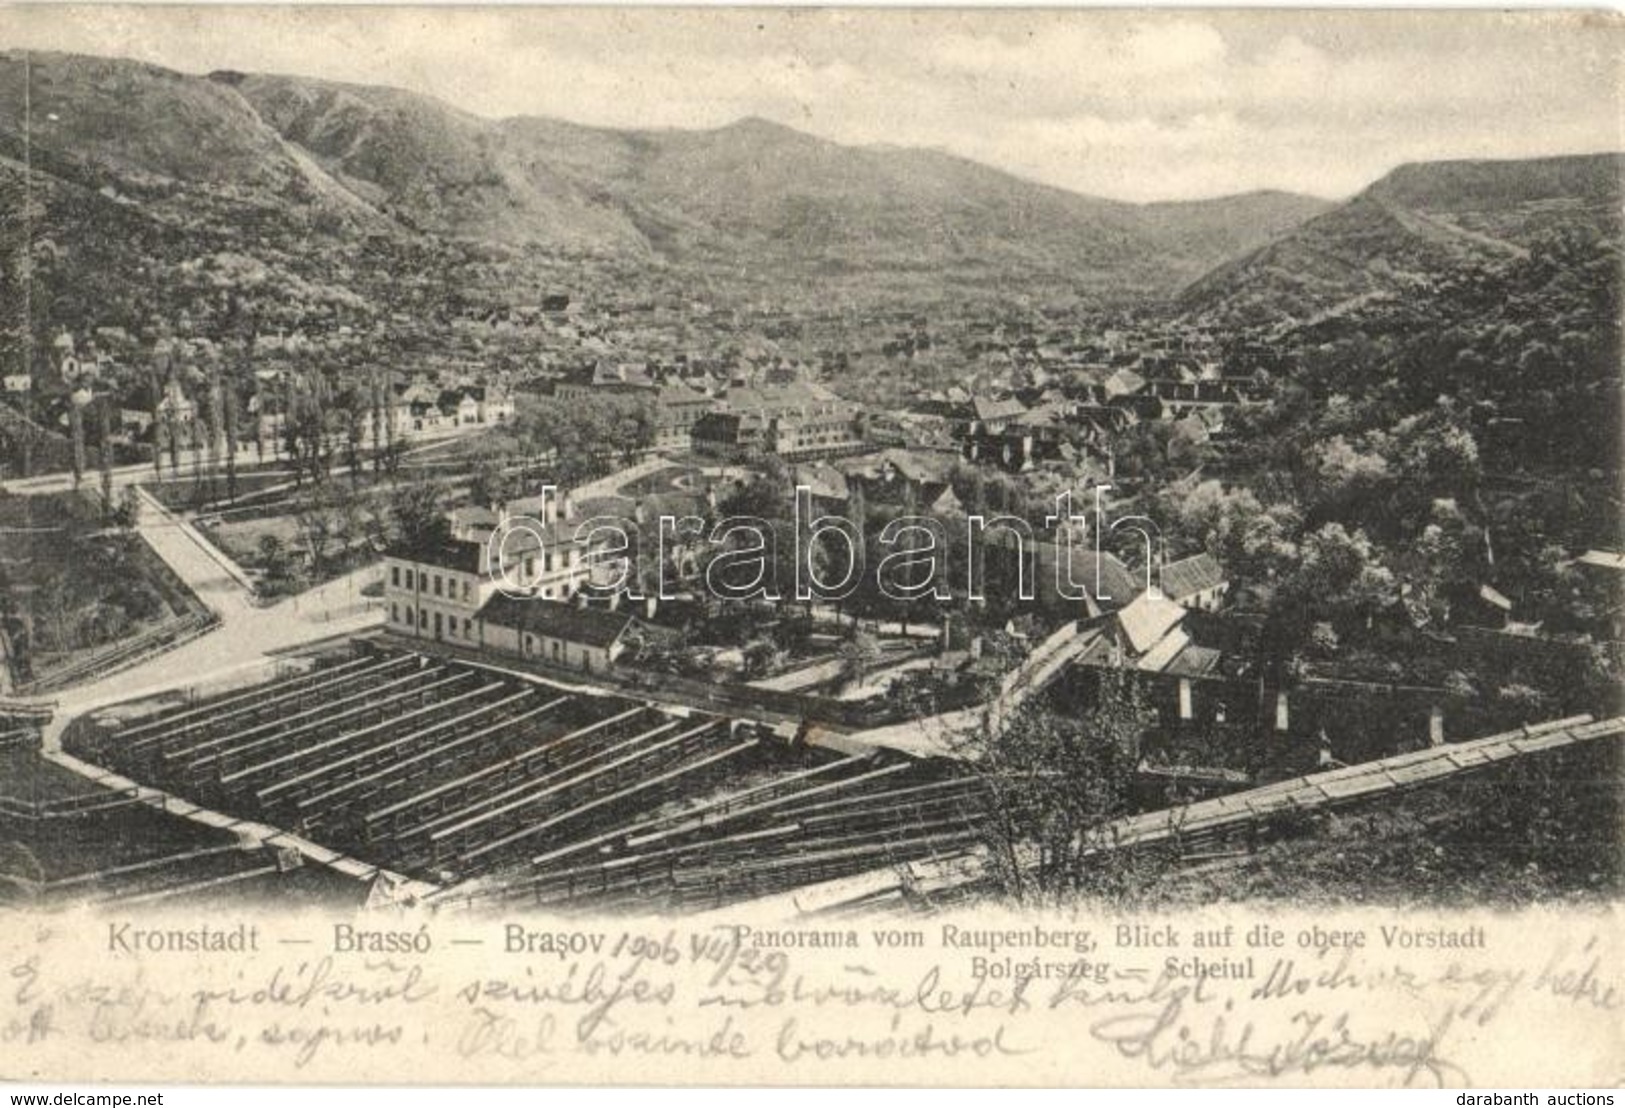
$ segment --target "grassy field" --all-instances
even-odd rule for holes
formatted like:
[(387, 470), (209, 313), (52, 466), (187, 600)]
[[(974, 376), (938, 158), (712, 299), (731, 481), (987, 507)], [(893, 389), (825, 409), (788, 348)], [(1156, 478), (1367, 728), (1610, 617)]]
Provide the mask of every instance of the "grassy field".
[(95, 791), (97, 787), (81, 776), (41, 757), (33, 750), (0, 750), (0, 797), (30, 805), (74, 798)]
[[(227, 483), (223, 471), (211, 481), (198, 482), (197, 478), (183, 469), (178, 477), (142, 480), (143, 487), (164, 505), (174, 511), (209, 510), (227, 505)], [(292, 482), (292, 474), (286, 465), (274, 465), (241, 467), (236, 477), (236, 499), (230, 503), (251, 502), (267, 491)]]
[[(232, 832), (205, 826), (140, 803), (74, 817), (39, 821), (0, 821), (0, 837), (23, 848), (24, 856), (35, 862), (41, 871), (33, 876), (51, 880), (236, 842)], [(0, 759), (0, 790), (9, 798), (31, 804), (65, 800), (105, 791), (90, 781), (31, 752), (9, 752)]]
[(70, 493), (26, 498), (0, 496), (0, 624), (9, 643), (12, 678), (21, 685), (47, 679), (56, 671), (81, 664), (101, 650), (205, 611), (199, 601), (136, 533), (107, 526), (91, 499)]
[[(366, 897), (365, 885), (319, 866), (307, 863), (285, 871), (259, 873), (272, 858), (266, 850), (240, 851), (238, 837), (229, 830), (213, 828), (141, 803), (76, 816), (46, 820), (15, 819), (0, 813), (0, 905), (17, 895), (17, 886), (5, 878), (17, 878), (25, 882), (70, 882), (45, 895), (72, 898), (138, 894), (150, 886), (183, 884), (231, 873), (257, 874), (189, 897), (187, 905), (196, 911), (263, 903), (341, 907), (357, 907)], [(0, 751), (0, 797), (34, 804), (83, 796), (104, 791), (80, 776), (28, 752)], [(72, 881), (90, 874), (104, 874), (93, 882)], [(125, 867), (138, 867), (124, 873), (105, 874)]]
[(298, 542), (298, 528), (293, 519), (287, 516), (222, 521), (206, 528), (210, 538), (226, 553), (240, 564), (250, 568), (260, 568), (260, 541), (269, 534), (290, 548)]
[(696, 491), (704, 487), (696, 482), (700, 475), (699, 470), (689, 466), (673, 465), (659, 469), (620, 486), (617, 491), (623, 496), (638, 497), (653, 494), (662, 494), (680, 491)]
[[(347, 476), (317, 487), (279, 489), (261, 502), (198, 517), (199, 528), (231, 558), (258, 578), (258, 590), (265, 596), (283, 595), (330, 580), (375, 558), (378, 543), (386, 540), (392, 529), (389, 501), (390, 483), (369, 477), (353, 487)], [(274, 540), (274, 553), (267, 553), (266, 540)], [(312, 541), (320, 547), (316, 557), (312, 557)]]
[(1625, 828), (1625, 788), (1618, 745), (1524, 763), (1513, 773), (1464, 780), (1448, 787), (1399, 797), (1381, 808), (1304, 818), (1249, 855), (1192, 867), (1161, 870), (1154, 864), (1129, 863), (1103, 879), (1112, 904), (1175, 910), (1237, 900), (1305, 906), (1374, 905), (1445, 907), (1500, 907), (1559, 902), (1600, 903), (1617, 899), (1625, 890), (1625, 864), (1618, 847)]

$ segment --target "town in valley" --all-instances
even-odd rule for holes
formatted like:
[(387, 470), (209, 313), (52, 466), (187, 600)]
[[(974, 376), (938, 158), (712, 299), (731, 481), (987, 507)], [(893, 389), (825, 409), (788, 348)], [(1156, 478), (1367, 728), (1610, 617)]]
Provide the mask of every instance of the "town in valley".
[[(714, 127), (628, 129), (473, 113), (427, 93), (367, 84), (0, 44), (0, 900), (26, 907), (281, 903), (640, 912), (764, 904), (813, 918), (861, 909), (910, 915), (985, 899), (1171, 907), (1237, 900), (1401, 906), (1603, 901), (1619, 895), (1625, 554), (1620, 495), (1622, 168), (1618, 151), (1460, 157), (1442, 122), (1436, 160), (1400, 156), (1336, 199), (1276, 189), (1178, 201), (1107, 201), (924, 146), (843, 143), (758, 117)], [(909, 589), (885, 586), (886, 558), (907, 558)], [(1454, 945), (1404, 927), (1398, 945)]]

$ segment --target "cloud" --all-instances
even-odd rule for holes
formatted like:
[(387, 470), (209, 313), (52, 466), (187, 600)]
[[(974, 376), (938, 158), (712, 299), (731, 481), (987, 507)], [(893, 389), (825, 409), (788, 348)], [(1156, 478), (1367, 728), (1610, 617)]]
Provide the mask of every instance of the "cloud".
[(712, 127), (757, 114), (839, 141), (938, 147), (1061, 187), (1130, 199), (1178, 198), (1270, 187), (1346, 195), (1400, 161), (1465, 156), (1526, 156), (1621, 147), (1622, 37), (1618, 21), (1569, 14), (1317, 12), (1185, 13), (1031, 10), (528, 8), (8, 8), (2, 43), (135, 57), (195, 73), (218, 68), (286, 72), (411, 88), (487, 116), (534, 114), (614, 127)]

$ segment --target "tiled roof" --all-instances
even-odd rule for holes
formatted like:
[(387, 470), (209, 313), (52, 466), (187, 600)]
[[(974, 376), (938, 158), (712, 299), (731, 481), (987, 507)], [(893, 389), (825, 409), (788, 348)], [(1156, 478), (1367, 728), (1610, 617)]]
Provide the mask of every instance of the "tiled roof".
[(1224, 584), (1226, 579), (1223, 569), (1213, 557), (1205, 552), (1165, 565), (1161, 571), (1160, 580), (1162, 590), (1167, 597), (1179, 601), (1208, 589)]
[(599, 648), (608, 647), (618, 640), (634, 620), (628, 615), (591, 608), (579, 608), (564, 602), (534, 597), (513, 597), (497, 594), (481, 609), (478, 618), (486, 623), (540, 636)]
[(1063, 405), (1055, 404), (1045, 404), (1031, 409), (1021, 418), (1022, 425), (1039, 427), (1060, 425), (1066, 422), (1066, 413)]
[(1168, 633), (1154, 643), (1136, 663), (1138, 669), (1147, 672), (1160, 672), (1172, 662), (1178, 654), (1191, 645), (1189, 637), (1180, 627), (1174, 626)]
[(1144, 590), (1143, 576), (1138, 576), (1111, 552), (1096, 552), (1081, 544), (1074, 544), (1071, 551), (1071, 580), (1081, 587), (1093, 598), (1110, 604), (1125, 605)]
[(978, 396), (972, 402), (973, 411), (977, 419), (984, 421), (1015, 418), (1024, 415), (1027, 409), (1020, 401), (1014, 398), (999, 400)]
[[(1081, 588), (1089, 597), (1117, 606), (1126, 605), (1145, 588), (1144, 575), (1130, 570), (1118, 557), (1108, 551), (1097, 552), (1088, 541), (1076, 541), (1066, 546), (1046, 539), (1024, 543), (1024, 549), (1035, 553), (1037, 582), (1041, 588), (1054, 589), (1058, 580), (1056, 564), (1064, 547), (1070, 555), (1070, 586)], [(984, 538), (992, 546), (1008, 549), (1017, 544), (1018, 538), (1005, 528), (988, 528)]]
[(1116, 614), (1117, 618), (1131, 649), (1137, 654), (1143, 654), (1164, 637), (1186, 614), (1184, 609), (1172, 601), (1151, 592), (1144, 592)]
[(1104, 384), (1107, 395), (1112, 396), (1130, 395), (1139, 392), (1145, 385), (1145, 380), (1131, 370), (1125, 369), (1120, 369), (1109, 376)]
[(1164, 674), (1182, 677), (1201, 677), (1210, 675), (1217, 670), (1223, 657), (1220, 651), (1212, 648), (1196, 645), (1187, 645), (1161, 670)]
[(449, 512), (448, 517), (454, 527), (476, 527), (495, 528), (499, 521), (499, 516), (493, 509), (479, 505), (464, 505)]
[(834, 407), (844, 409), (851, 407), (828, 391), (809, 382), (797, 382), (792, 384), (754, 388), (741, 387), (728, 390), (723, 399), (727, 408), (733, 411), (771, 414), (806, 409), (814, 410)]
[(707, 405), (712, 403), (712, 397), (680, 380), (660, 386), (656, 394), (656, 404), (662, 406), (674, 406)]
[(822, 462), (794, 467), (794, 478), (797, 485), (807, 487), (813, 497), (830, 500), (847, 500), (850, 494), (846, 476), (838, 469)]
[(608, 365), (601, 362), (593, 367), (591, 382), (594, 386), (613, 385), (625, 385), (640, 388), (653, 388), (654, 384), (644, 367), (624, 364)]
[(927, 451), (892, 448), (881, 453), (879, 461), (890, 464), (902, 476), (912, 481), (945, 483), (958, 458), (957, 453), (938, 451)]
[(1581, 555), (1577, 560), (1579, 564), (1593, 568), (1607, 569), (1619, 571), (1625, 571), (1625, 553), (1599, 550), (1590, 550)]
[(1103, 666), (1114, 663), (1114, 647), (1107, 637), (1097, 633), (1093, 639), (1089, 640), (1076, 657), (1078, 664), (1089, 666)]
[(439, 544), (401, 545), (390, 549), (387, 555), (406, 561), (464, 573), (476, 573), (480, 571), (483, 543), (476, 541), (451, 540)]

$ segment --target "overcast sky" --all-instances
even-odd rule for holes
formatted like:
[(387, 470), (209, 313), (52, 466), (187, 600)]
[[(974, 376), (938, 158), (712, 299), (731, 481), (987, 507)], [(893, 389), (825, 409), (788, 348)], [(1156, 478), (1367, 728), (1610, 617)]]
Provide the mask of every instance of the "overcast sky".
[(934, 146), (1078, 192), (1133, 200), (1193, 198), (1267, 187), (1346, 196), (1400, 162), (1455, 157), (1509, 157), (1622, 149), (1622, 25), (1599, 16), (1438, 12), (1430, 14), (1005, 11), (962, 12), (615, 9), (503, 9), (9, 8), (0, 27), (0, 44), (134, 57), (192, 73), (230, 67), (387, 84), (429, 93), (482, 116), (536, 114), (613, 127), (712, 127), (754, 114), (841, 142)]

